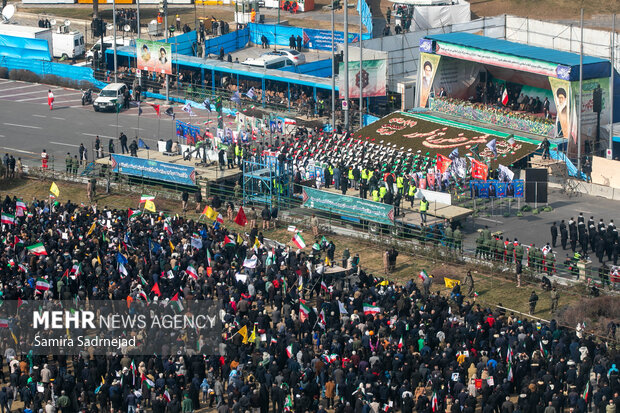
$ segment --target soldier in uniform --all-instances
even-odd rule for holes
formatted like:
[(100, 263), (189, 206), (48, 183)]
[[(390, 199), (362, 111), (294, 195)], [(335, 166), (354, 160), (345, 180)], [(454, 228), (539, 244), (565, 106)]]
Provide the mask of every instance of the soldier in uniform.
[(558, 308), (559, 298), (559, 294), (556, 288), (557, 287), (553, 287), (551, 293), (550, 291), (551, 305), (551, 313), (555, 313), (556, 312)]
[(445, 244), (448, 249), (452, 249), (453, 237), (453, 233), (452, 228), (448, 221), (446, 219), (444, 232)]
[(463, 235), (459, 227), (458, 227), (454, 230), (453, 235), (454, 243), (454, 247), (458, 252), (462, 252), (462, 249)]

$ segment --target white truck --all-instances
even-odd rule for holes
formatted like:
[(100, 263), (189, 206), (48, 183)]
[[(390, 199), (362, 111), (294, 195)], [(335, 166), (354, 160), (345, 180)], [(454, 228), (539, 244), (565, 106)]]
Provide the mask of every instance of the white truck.
[(48, 43), (50, 55), (53, 49), (53, 44), (52, 29), (18, 25), (12, 24), (0, 24), (0, 35), (3, 35), (17, 37), (33, 39), (45, 39)]
[[(86, 58), (87, 62), (93, 62), (95, 52), (96, 50), (101, 58), (101, 39), (99, 39), (91, 48), (90, 50), (86, 52)], [(116, 37), (116, 43), (117, 47), (129, 46), (131, 42), (131, 38)], [(103, 38), (105, 49), (109, 49), (113, 48), (114, 38), (113, 36), (108, 36)]]
[(84, 55), (86, 50), (84, 35), (78, 31), (71, 31), (69, 26), (61, 25), (63, 26), (58, 26), (52, 35), (53, 41), (53, 57), (71, 58), (69, 59), (80, 57)]
[(0, 24), (0, 34), (3, 35), (26, 38), (35, 38), (48, 40), (49, 49), (53, 57), (64, 58), (72, 58), (84, 55), (85, 51), (84, 35), (77, 31), (71, 31), (68, 26), (63, 25), (53, 29), (19, 25), (13, 24)]

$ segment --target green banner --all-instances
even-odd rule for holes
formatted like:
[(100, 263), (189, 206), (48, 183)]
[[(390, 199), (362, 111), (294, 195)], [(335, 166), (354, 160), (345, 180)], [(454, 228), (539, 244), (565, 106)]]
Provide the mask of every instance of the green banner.
[(307, 187), (303, 187), (303, 206), (306, 207), (343, 215), (351, 217), (388, 225), (394, 225), (394, 211), (393, 206), (350, 196), (336, 194)]

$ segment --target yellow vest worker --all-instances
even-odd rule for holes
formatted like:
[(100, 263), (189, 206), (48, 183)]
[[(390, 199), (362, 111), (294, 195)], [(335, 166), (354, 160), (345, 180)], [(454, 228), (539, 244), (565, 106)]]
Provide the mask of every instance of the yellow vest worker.
[(381, 199), (379, 195), (379, 191), (376, 189), (372, 191), (372, 197), (374, 202), (380, 202)]
[(427, 212), (429, 206), (429, 202), (424, 198), (420, 203), (420, 212)]
[(364, 182), (365, 181), (368, 179), (368, 171), (365, 167), (364, 169), (362, 169), (361, 174), (361, 178)]
[(380, 197), (382, 200), (387, 192), (387, 188), (385, 186), (381, 186), (379, 190), (380, 194)]
[(408, 192), (408, 196), (410, 197), (414, 197), (417, 189), (414, 184), (410, 184)]
[(355, 180), (354, 179), (353, 170), (351, 167), (348, 172), (348, 179), (351, 181)]

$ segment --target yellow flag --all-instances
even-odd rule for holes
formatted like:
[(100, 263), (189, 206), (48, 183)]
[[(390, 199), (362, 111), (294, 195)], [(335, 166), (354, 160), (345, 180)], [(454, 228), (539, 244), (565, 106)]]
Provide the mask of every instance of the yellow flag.
[(11, 335), (16, 345), (18, 344), (18, 342), (17, 338), (13, 332), (11, 330)]
[(389, 281), (387, 280), (383, 280), (376, 284), (376, 286), (385, 286), (389, 285)]
[(147, 200), (145, 203), (144, 209), (151, 212), (155, 213), (156, 212), (156, 208), (154, 202), (150, 200)]
[(243, 240), (243, 239), (240, 234), (237, 234), (236, 244), (238, 245), (242, 245), (244, 241)]
[(248, 340), (248, 337), (247, 326), (243, 326), (241, 329), (239, 329), (237, 333), (241, 335), (243, 338), (243, 343), (246, 344), (247, 344)]
[(87, 234), (87, 237), (91, 235), (94, 230), (95, 230), (97, 221), (95, 220), (92, 224)]
[(97, 254), (97, 260), (99, 264), (100, 266), (101, 264), (101, 260), (98, 252)]
[(253, 246), (253, 248), (260, 248), (261, 244), (259, 240), (258, 241), (258, 237), (255, 237), (255, 242)]
[(248, 342), (253, 343), (256, 341), (256, 326), (254, 326), (253, 330), (249, 339), (248, 338)]
[(460, 280), (452, 279), (444, 277), (444, 282), (446, 287), (448, 288), (452, 288), (456, 285), (460, 285)]
[(53, 182), (50, 187), (50, 193), (52, 193), (57, 199), (59, 196), (60, 192), (58, 187), (55, 182)]
[(169, 243), (171, 251), (174, 252), (175, 249), (174, 246), (170, 240), (169, 239)]
[(218, 212), (211, 207), (212, 206), (207, 206), (207, 207), (204, 211), (205, 216), (209, 219), (214, 221), (216, 220), (218, 216)]

